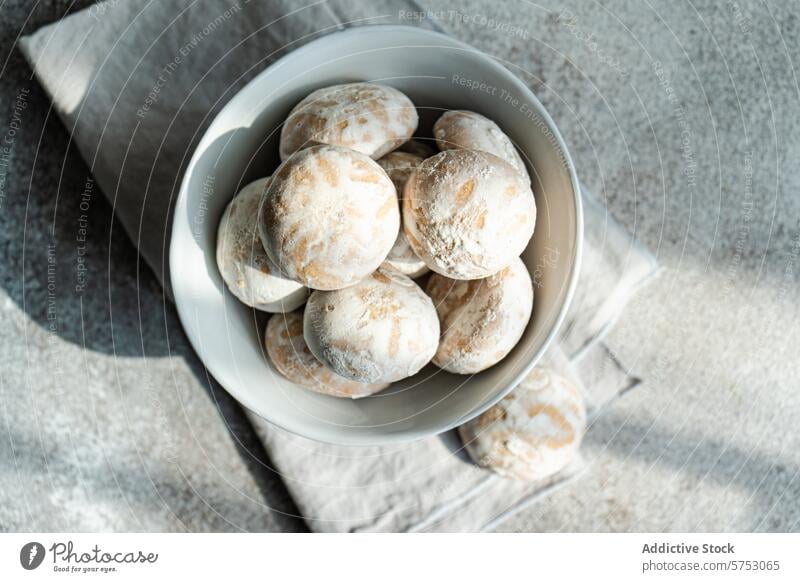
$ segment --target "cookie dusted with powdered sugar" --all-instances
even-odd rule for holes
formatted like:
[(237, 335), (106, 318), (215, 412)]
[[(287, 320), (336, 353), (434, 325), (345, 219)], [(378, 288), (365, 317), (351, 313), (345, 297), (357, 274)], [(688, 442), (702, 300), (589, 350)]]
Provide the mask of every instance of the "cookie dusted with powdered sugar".
[(387, 256), (399, 232), (400, 216), (394, 185), (380, 166), (367, 156), (346, 148), (326, 145), (306, 149), (293, 156), (279, 167), (266, 191), (260, 212), (259, 231), (266, 252), (284, 275), (313, 289), (332, 290), (355, 284), (375, 270)]
[(580, 391), (572, 382), (549, 369), (535, 368), (512, 392), (497, 404), (473, 420), (459, 427), (459, 434), (466, 449), (474, 462), (505, 477), (528, 481), (536, 481), (552, 476), (568, 466), (577, 453), (586, 427), (586, 411), (584, 399)]
[(497, 156), (510, 164), (522, 174), (529, 184), (530, 178), (522, 158), (508, 136), (501, 129), (495, 122), (475, 112), (460, 110), (452, 110), (444, 113), (436, 122), (433, 130), (437, 145), (441, 151), (456, 149), (478, 150), (487, 152)]
[(261, 198), (270, 178), (263, 178), (245, 186), (229, 204), (223, 214), (218, 229), (216, 251), (216, 261), (223, 280), (232, 294), (245, 304), (256, 309), (273, 313), (291, 311), (303, 304), (308, 295), (308, 291), (303, 285), (283, 277), (267, 256), (257, 232), (258, 211)]
[[(427, 266), (412, 250), (403, 232), (401, 219), (401, 229), (385, 261), (390, 266), (409, 277), (416, 278), (428, 272)], [(398, 195), (401, 196), (407, 180), (413, 171), (425, 158), (406, 152), (395, 151), (390, 153), (378, 160), (378, 164), (384, 169), (394, 184)]]
[(390, 269), (382, 268), (354, 286), (331, 292), (314, 291), (309, 299), (304, 316), (304, 336), (313, 355), (337, 374), (356, 381), (368, 383), (393, 382), (413, 375), (429, 362), (436, 351), (439, 337), (439, 322), (431, 299), (409, 278)]
[(455, 279), (476, 279), (490, 276), (505, 267), (524, 250), (534, 231), (536, 211), (533, 193), (524, 177), (505, 161), (489, 153), (469, 150), (448, 150), (425, 160), (419, 164), (406, 183), (403, 195), (403, 229), (412, 249), (433, 271)]
[(288, 380), (293, 383), (316, 392), (332, 396), (357, 399), (368, 396), (386, 388), (389, 384), (366, 384), (352, 381), (335, 374), (316, 359), (308, 348), (303, 336), (303, 313), (301, 309), (290, 313), (274, 315), (267, 324), (264, 336), (265, 348), (270, 361), (278, 372)]
[(530, 275), (521, 259), (515, 258), (508, 267), (487, 278), (468, 281), (451, 279), (434, 273), (427, 283), (426, 291), (433, 301), (439, 318), (441, 333), (440, 342), (433, 360), (434, 364), (447, 371), (459, 374), (474, 374), (493, 366), (504, 358), (519, 341), (531, 316), (533, 303), (533, 289)]
[(281, 159), (285, 160), (301, 149), (320, 144), (336, 145), (352, 149), (376, 159), (397, 148), (412, 136), (418, 125), (418, 116), (415, 106), (407, 96), (392, 87), (371, 83), (351, 83), (322, 88), (313, 92), (295, 106), (284, 123), (281, 133), (279, 151)]

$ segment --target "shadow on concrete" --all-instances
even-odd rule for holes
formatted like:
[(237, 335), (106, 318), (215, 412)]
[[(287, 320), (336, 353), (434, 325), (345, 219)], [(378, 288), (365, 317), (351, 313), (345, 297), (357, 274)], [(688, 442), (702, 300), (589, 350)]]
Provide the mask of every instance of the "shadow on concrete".
[[(12, 35), (4, 35), (0, 55), (11, 54), (2, 78), (4, 83), (0, 132), (7, 136), (15, 105), (25, 101), (14, 133), (13, 152), (9, 159), (0, 216), (2, 220), (0, 282), (6, 294), (33, 323), (80, 347), (119, 358), (182, 357), (215, 406), (243, 462), (264, 495), (264, 503), (288, 515), (300, 515), (282, 484), (279, 489), (267, 454), (240, 406), (208, 375), (185, 338), (174, 309), (114, 217), (112, 210), (53, 110), (45, 93), (30, 77), (30, 70), (21, 53), (12, 46), (17, 31)], [(302, 519), (284, 517), (281, 524), (286, 531), (305, 531)], [(44, 23), (50, 15), (44, 10), (28, 23), (29, 32)], [(70, 9), (64, 5), (51, 8), (61, 10), (52, 20)]]
[(667, 429), (656, 420), (651, 423), (624, 416), (620, 411), (610, 410), (598, 420), (594, 437), (588, 440), (593, 448), (602, 447), (619, 457), (645, 464), (667, 467), (676, 475), (687, 476), (697, 481), (710, 482), (720, 487), (729, 487), (750, 492), (754, 507), (745, 507), (752, 515), (752, 526), (762, 531), (790, 531), (797, 528), (800, 518), (796, 502), (800, 497), (800, 466), (779, 457), (764, 453), (756, 446), (748, 450), (725, 440), (698, 435), (690, 429), (677, 434)]

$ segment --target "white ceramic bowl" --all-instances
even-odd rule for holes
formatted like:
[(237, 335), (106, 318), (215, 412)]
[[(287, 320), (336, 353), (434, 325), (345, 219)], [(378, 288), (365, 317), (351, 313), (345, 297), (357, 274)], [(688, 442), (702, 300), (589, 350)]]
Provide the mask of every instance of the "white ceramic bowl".
[[(370, 445), (412, 440), (446, 431), (478, 415), (511, 391), (546, 351), (564, 317), (577, 279), (582, 239), (582, 214), (577, 177), (561, 136), (544, 108), (521, 81), (490, 57), (447, 36), (425, 30), (399, 26), (367, 26), (335, 33), (298, 48), (262, 72), (233, 97), (211, 124), (197, 148), (186, 171), (176, 205), (170, 249), (170, 271), (175, 300), (186, 334), (209, 371), (241, 404), (277, 426), (312, 439), (339, 444)], [(375, 81), (397, 87), (411, 98), (420, 111), (420, 129), (428, 131), (442, 110), (467, 109), (480, 112), (500, 125), (528, 158), (538, 212), (535, 236), (522, 257), (535, 279), (534, 315), (519, 344), (503, 362), (475, 376), (456, 376), (428, 365), (421, 373), (377, 395), (359, 400), (339, 399), (317, 394), (289, 383), (270, 367), (261, 344), (264, 316), (244, 306), (226, 291), (215, 263), (215, 241), (218, 219), (236, 191), (253, 179), (271, 174), (278, 165), (277, 145), (281, 124), (292, 107), (312, 90), (324, 86), (351, 81)]]

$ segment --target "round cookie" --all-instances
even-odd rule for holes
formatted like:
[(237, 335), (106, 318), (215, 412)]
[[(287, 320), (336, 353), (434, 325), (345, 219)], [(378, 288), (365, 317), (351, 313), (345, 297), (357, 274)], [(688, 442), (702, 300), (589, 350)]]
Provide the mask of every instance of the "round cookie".
[(412, 249), (433, 271), (455, 279), (477, 279), (492, 275), (507, 265), (524, 250), (534, 231), (536, 212), (535, 200), (529, 184), (511, 165), (490, 153), (467, 150), (447, 150), (425, 160), (418, 166), (406, 184), (403, 195), (403, 229)]
[(267, 256), (257, 232), (257, 216), (262, 195), (270, 179), (263, 178), (246, 185), (227, 206), (219, 223), (216, 248), (216, 260), (221, 275), (227, 287), (234, 296), (245, 304), (259, 310), (276, 313), (294, 310), (305, 302), (309, 292), (303, 285), (283, 277)]
[(567, 466), (577, 454), (586, 426), (586, 409), (582, 394), (573, 383), (549, 369), (535, 368), (511, 393), (494, 406), (473, 420), (459, 427), (459, 433), (467, 451), (474, 462), (503, 476), (526, 481), (536, 481), (553, 475)]
[(265, 329), (264, 338), (266, 352), (275, 369), (290, 382), (319, 393), (337, 397), (360, 398), (376, 393), (385, 388), (390, 384), (366, 384), (352, 381), (337, 375), (323, 365), (312, 355), (303, 337), (303, 310), (298, 310), (290, 313), (276, 315), (270, 318)]
[(468, 281), (451, 279), (435, 273), (429, 279), (426, 290), (436, 307), (441, 329), (440, 343), (433, 359), (434, 364), (447, 371), (459, 374), (474, 374), (493, 366), (505, 357), (519, 341), (532, 313), (533, 299), (533, 288), (529, 273), (521, 259), (515, 258), (508, 267), (487, 278)]
[(337, 146), (317, 146), (299, 152), (280, 166), (268, 187), (260, 210), (259, 231), (266, 252), (284, 275), (313, 289), (334, 290), (354, 284), (368, 275), (382, 263), (392, 247), (399, 231), (400, 215), (394, 185), (378, 164), (363, 154)]
[(413, 375), (429, 362), (436, 350), (439, 337), (439, 322), (431, 299), (409, 278), (390, 269), (382, 268), (354, 286), (331, 292), (314, 292), (309, 299), (304, 315), (304, 336), (313, 355), (337, 374), (356, 381), (368, 383), (393, 382)]
[[(424, 262), (413, 252), (403, 232), (401, 219), (401, 229), (384, 263), (390, 266), (401, 273), (410, 277), (415, 278), (427, 273), (428, 269)], [(403, 189), (411, 173), (424, 159), (420, 156), (406, 152), (394, 151), (381, 158), (378, 163), (385, 171), (394, 184), (398, 195), (402, 195)]]
[(299, 150), (318, 144), (328, 144), (350, 148), (376, 159), (393, 150), (411, 138), (418, 125), (418, 115), (414, 105), (407, 96), (392, 87), (364, 82), (338, 85), (318, 89), (310, 94), (292, 109), (282, 128), (279, 149), (280, 159), (285, 160)]
[(452, 110), (444, 113), (436, 122), (433, 130), (437, 145), (441, 151), (453, 149), (463, 149), (484, 151), (497, 156), (510, 164), (523, 175), (528, 183), (531, 181), (523, 160), (511, 141), (495, 122), (475, 112), (460, 110)]

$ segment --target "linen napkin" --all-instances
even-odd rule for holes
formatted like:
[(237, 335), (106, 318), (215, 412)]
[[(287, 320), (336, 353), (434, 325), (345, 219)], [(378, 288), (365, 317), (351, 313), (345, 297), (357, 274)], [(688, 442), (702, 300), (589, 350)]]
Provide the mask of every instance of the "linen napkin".
[[(310, 528), (316, 531), (489, 531), (509, 517), (580, 476), (592, 462), (580, 457), (556, 476), (540, 482), (523, 483), (497, 476), (473, 465), (464, 452), (456, 431), (410, 444), (359, 448), (336, 446), (314, 442), (282, 431), (251, 414), (250, 416), (271, 457)], [(621, 395), (638, 385), (639, 379), (631, 377), (601, 341), (633, 293), (658, 271), (651, 253), (633, 242), (628, 233), (615, 221), (605, 215), (605, 208), (584, 190), (585, 250), (577, 291), (556, 346), (550, 349), (540, 364), (557, 370), (581, 388), (587, 401), (589, 424)]]
[[(273, 0), (268, 3), (245, 0), (107, 0), (42, 28), (21, 41), (21, 48), (58, 113), (130, 238), (169, 293), (167, 256), (172, 208), (182, 175), (196, 144), (216, 113), (239, 88), (278, 57), (312, 39), (345, 26), (393, 23), (404, 12), (424, 12), (413, 0), (382, 0), (366, 2)], [(453, 433), (409, 445), (360, 449), (334, 447), (287, 435), (258, 419), (252, 419), (269, 453), (313, 531), (485, 530), (553, 489), (567, 483), (586, 466), (581, 459), (546, 483), (522, 484), (492, 476), (469, 463)], [(657, 270), (654, 260), (606, 212), (603, 205), (584, 192), (586, 239), (583, 267), (577, 294), (557, 348), (548, 353), (549, 363), (584, 385), (592, 414), (598, 413), (621, 393), (636, 384), (600, 342), (633, 292)], [(434, 19), (422, 18), (402, 23), (439, 28)]]

